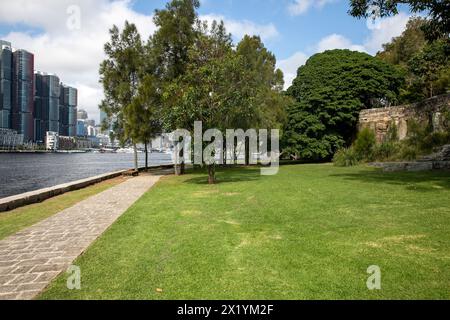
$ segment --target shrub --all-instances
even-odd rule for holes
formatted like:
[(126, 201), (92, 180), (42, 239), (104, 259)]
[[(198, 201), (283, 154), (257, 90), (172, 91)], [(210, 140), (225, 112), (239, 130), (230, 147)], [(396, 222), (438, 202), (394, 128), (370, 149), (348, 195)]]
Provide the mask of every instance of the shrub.
[(396, 142), (385, 141), (375, 147), (373, 156), (374, 160), (381, 161), (386, 161), (395, 159), (400, 150), (400, 144)]
[(443, 124), (444, 128), (448, 135), (450, 135), (450, 110), (446, 111), (445, 110), (443, 117)]
[(450, 111), (445, 117), (444, 125), (445, 131), (441, 132), (433, 132), (431, 125), (427, 126), (414, 120), (410, 120), (408, 124), (408, 135), (406, 139), (402, 141), (398, 141), (398, 130), (396, 124), (391, 124), (383, 142), (379, 144), (376, 143), (375, 132), (367, 128), (360, 131), (352, 147), (346, 149), (342, 149), (335, 154), (333, 161), (336, 166), (352, 166), (361, 162), (376, 161), (412, 161), (416, 160), (420, 157), (431, 153), (435, 151), (440, 147), (446, 144), (450, 144)]
[(341, 149), (335, 153), (333, 160), (334, 165), (340, 167), (347, 167), (356, 165), (360, 162), (356, 152), (355, 152), (354, 148), (344, 148), (346, 149)]
[(392, 122), (388, 129), (387, 134), (385, 138), (385, 142), (395, 142), (399, 141), (398, 129), (396, 124), (394, 123), (396, 122)]
[(435, 132), (428, 135), (423, 139), (422, 144), (422, 151), (429, 152), (448, 143), (450, 143), (450, 135), (446, 132)]
[(419, 122), (414, 120), (409, 120), (408, 123), (408, 133), (407, 138), (405, 141), (405, 143), (411, 146), (415, 146), (420, 150), (425, 148), (426, 150), (427, 146), (424, 143), (425, 138), (432, 133), (432, 131), (430, 125), (426, 126)]
[(396, 160), (405, 161), (413, 161), (415, 160), (422, 154), (417, 146), (405, 143), (402, 143)]
[(374, 131), (369, 128), (364, 128), (359, 132), (356, 140), (354, 144), (354, 150), (359, 160), (364, 160), (369, 161), (373, 160), (374, 151), (376, 144), (376, 140)]

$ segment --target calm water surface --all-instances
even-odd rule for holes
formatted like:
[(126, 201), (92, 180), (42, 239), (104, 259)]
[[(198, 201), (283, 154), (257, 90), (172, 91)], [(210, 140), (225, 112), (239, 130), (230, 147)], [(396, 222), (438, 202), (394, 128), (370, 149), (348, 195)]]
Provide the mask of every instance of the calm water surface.
[[(0, 153), (0, 198), (35, 190), (102, 174), (120, 170), (133, 168), (133, 154), (101, 154), (93, 153), (71, 154), (4, 154)], [(171, 163), (171, 156), (167, 154), (153, 153), (149, 155), (149, 165), (154, 166)], [(145, 164), (145, 154), (138, 154), (140, 167)]]

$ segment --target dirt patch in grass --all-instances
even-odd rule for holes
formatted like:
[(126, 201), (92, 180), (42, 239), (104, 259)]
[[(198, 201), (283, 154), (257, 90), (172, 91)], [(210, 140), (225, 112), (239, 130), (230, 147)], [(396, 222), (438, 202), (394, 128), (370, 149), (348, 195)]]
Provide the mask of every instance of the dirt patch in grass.
[(385, 237), (376, 242), (366, 242), (365, 244), (370, 247), (375, 248), (380, 248), (392, 245), (399, 245), (404, 243), (405, 242), (412, 241), (424, 238), (427, 236), (422, 234), (418, 234), (416, 235), (401, 235), (395, 236)]
[(201, 216), (202, 214), (202, 212), (198, 210), (183, 210), (181, 213), (182, 216), (187, 217), (192, 217)]
[(209, 197), (214, 195), (218, 195), (219, 194), (219, 190), (215, 189), (211, 189), (213, 190), (207, 190), (197, 191), (192, 194), (193, 197), (200, 198)]

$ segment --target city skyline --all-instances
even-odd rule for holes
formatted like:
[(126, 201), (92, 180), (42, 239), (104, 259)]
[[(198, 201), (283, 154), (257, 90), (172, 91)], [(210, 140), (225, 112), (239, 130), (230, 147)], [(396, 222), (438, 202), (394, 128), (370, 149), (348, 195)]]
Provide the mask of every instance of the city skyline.
[(35, 55), (28, 50), (14, 48), (9, 41), (0, 40), (0, 72), (1, 76), (0, 95), (0, 128), (12, 130), (21, 135), (24, 143), (31, 142), (44, 145), (47, 132), (55, 132), (63, 136), (75, 137), (77, 120), (77, 89), (64, 84), (57, 75), (35, 70)]

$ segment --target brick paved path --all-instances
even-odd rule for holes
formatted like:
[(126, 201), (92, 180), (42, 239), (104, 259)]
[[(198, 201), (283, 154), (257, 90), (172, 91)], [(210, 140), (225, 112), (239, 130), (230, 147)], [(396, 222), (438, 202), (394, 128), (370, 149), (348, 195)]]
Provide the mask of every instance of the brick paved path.
[(60, 273), (67, 270), (73, 261), (121, 215), (140, 197), (159, 180), (160, 176), (143, 175), (133, 178), (79, 203), (10, 237), (0, 241), (0, 300), (11, 299), (32, 299), (39, 293)]

